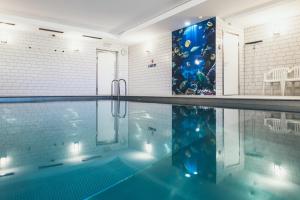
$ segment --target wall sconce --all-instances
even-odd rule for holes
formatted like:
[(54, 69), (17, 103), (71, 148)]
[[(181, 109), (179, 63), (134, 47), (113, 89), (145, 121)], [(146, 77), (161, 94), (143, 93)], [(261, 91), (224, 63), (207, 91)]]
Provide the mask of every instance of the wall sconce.
[(69, 45), (69, 49), (73, 52), (77, 52), (77, 53), (81, 51), (82, 49), (82, 43), (80, 41), (72, 40)]
[(12, 31), (14, 26), (16, 25), (12, 23), (2, 22), (0, 22), (0, 45), (3, 45), (8, 44), (8, 43), (10, 40), (12, 36), (12, 32), (10, 31)]
[(147, 55), (150, 55), (153, 51), (153, 43), (151, 42), (147, 42), (145, 45), (144, 49)]
[(288, 24), (286, 22), (282, 21), (278, 21), (276, 22), (271, 24), (270, 27), (270, 31), (272, 36), (277, 36), (277, 37), (282, 35), (283, 34), (287, 31), (286, 29), (288, 28)]
[(273, 163), (273, 171), (275, 175), (275, 176), (280, 177), (284, 177), (286, 174), (286, 170), (280, 165), (282, 164), (277, 163)]
[(7, 44), (9, 42), (6, 40), (1, 40), (1, 44)]
[(0, 44), (3, 45), (8, 44), (8, 40), (9, 34), (7, 31), (3, 30), (1, 30), (0, 33)]
[(150, 152), (151, 154), (153, 150), (153, 146), (150, 141), (151, 139), (150, 137), (153, 137), (155, 132), (156, 132), (156, 128), (150, 127), (148, 127), (148, 129), (151, 133), (151, 135), (149, 136), (148, 134), (147, 139), (147, 141), (144, 146), (146, 152), (150, 154)]
[(280, 36), (281, 34), (280, 26), (278, 25), (273, 25), (272, 32), (273, 32), (273, 36)]
[(9, 160), (7, 156), (3, 156), (5, 157), (1, 157), (0, 160), (0, 168), (3, 168), (7, 166)]
[(153, 146), (149, 141), (145, 143), (145, 151), (148, 153), (152, 153), (153, 149)]
[(81, 146), (79, 142), (73, 142), (71, 145), (71, 151), (73, 154), (77, 154), (80, 153), (81, 149)]

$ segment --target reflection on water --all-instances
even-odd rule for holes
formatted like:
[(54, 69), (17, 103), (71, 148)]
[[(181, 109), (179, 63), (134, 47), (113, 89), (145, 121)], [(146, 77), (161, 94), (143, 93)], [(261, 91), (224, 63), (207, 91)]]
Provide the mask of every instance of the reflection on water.
[(215, 182), (216, 176), (216, 112), (213, 108), (195, 107), (173, 106), (172, 110), (173, 118), (172, 116), (173, 127), (172, 141), (173, 147), (173, 154), (172, 159), (173, 165), (179, 168), (185, 176), (189, 178), (195, 175), (211, 180)]
[(86, 102), (67, 102), (0, 104), (0, 199), (82, 199), (90, 197), (92, 199), (167, 199), (198, 199), (202, 197), (210, 199), (298, 199), (300, 192), (300, 128), (300, 113), (287, 113), (251, 111), (193, 106), (186, 106), (136, 103), (132, 102), (88, 101)]

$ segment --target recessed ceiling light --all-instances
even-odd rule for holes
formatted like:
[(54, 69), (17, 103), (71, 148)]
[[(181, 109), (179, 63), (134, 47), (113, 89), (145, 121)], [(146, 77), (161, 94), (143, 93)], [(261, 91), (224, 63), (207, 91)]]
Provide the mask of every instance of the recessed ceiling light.
[(199, 16), (198, 19), (203, 19), (203, 16)]
[(190, 21), (186, 21), (184, 24), (186, 25), (184, 26), (190, 26), (191, 24), (191, 22)]

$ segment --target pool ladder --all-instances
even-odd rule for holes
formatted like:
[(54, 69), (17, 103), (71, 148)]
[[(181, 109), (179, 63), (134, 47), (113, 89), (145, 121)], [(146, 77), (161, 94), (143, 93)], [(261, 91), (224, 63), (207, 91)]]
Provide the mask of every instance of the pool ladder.
[[(120, 102), (121, 91), (120, 87), (122, 82), (124, 83), (124, 87), (125, 91), (123, 92), (125, 92), (124, 96), (127, 96), (127, 84), (125, 79), (120, 79), (118, 80), (116, 79), (111, 82), (111, 95), (112, 99), (111, 104), (111, 113), (113, 117), (118, 118), (125, 118), (127, 114), (127, 101), (124, 101), (124, 104), (125, 108), (123, 113), (121, 113), (121, 100)], [(114, 100), (114, 97), (117, 96), (117, 101)], [(115, 89), (117, 92), (116, 96), (115, 94)], [(116, 88), (114, 87), (117, 86)]]
[[(125, 79), (114, 79), (111, 83), (111, 95), (112, 97), (117, 96), (119, 101), (120, 100), (121, 90), (121, 86), (120, 88), (122, 81), (124, 84), (125, 93), (124, 96), (127, 96), (127, 83)], [(118, 87), (116, 87), (117, 89), (117, 95), (115, 95), (115, 84)]]

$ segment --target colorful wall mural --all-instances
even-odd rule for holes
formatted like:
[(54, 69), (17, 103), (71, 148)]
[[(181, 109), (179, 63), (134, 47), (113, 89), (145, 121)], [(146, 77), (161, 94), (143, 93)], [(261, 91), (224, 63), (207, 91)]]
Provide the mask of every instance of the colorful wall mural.
[(214, 18), (209, 19), (182, 29), (172, 32), (172, 88), (173, 94), (182, 95), (216, 95), (216, 23), (216, 19)]

